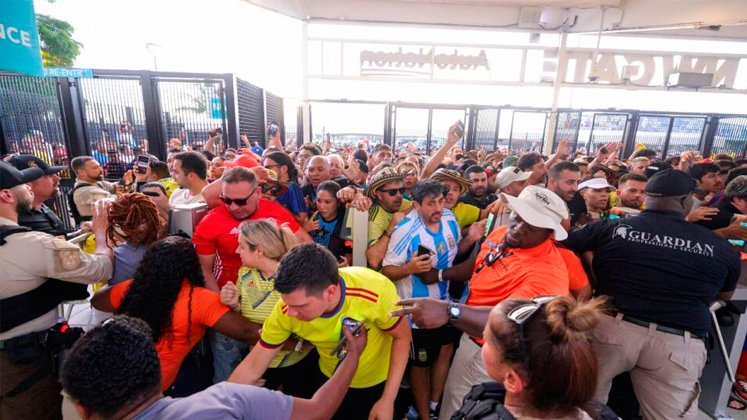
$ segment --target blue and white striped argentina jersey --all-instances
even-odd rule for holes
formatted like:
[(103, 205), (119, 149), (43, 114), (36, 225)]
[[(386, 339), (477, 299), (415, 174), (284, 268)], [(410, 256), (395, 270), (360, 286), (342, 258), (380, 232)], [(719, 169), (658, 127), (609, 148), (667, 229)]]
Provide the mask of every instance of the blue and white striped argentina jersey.
[[(425, 225), (416, 210), (411, 211), (395, 228), (390, 239), (387, 253), (383, 262), (383, 266), (401, 266), (410, 261), (413, 256), (417, 255), (418, 246), (421, 245), (431, 250), (433, 256), (431, 260), (434, 268), (443, 269), (450, 268), (457, 253), (457, 245), (460, 239), (460, 228), (454, 215), (449, 209), (444, 209), (438, 232), (431, 232)], [(417, 275), (411, 275), (394, 282), (398, 293), (401, 298), (422, 297), (430, 297), (438, 299), (447, 299), (448, 280), (429, 285), (424, 284)]]

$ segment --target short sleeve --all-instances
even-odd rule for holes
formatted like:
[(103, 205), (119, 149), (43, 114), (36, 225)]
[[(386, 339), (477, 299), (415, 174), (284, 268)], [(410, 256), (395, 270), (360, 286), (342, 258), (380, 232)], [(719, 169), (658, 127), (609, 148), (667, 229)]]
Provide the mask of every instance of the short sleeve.
[(577, 290), (587, 286), (589, 283), (588, 277), (579, 258), (571, 251), (566, 249), (558, 249), (562, 256), (568, 271), (569, 279), (569, 290)]
[(301, 227), (296, 220), (289, 211), (277, 203), (273, 203), (276, 207), (272, 213), (272, 217), (277, 221), (279, 225), (287, 224), (290, 229), (295, 232)]
[(115, 285), (110, 288), (109, 299), (112, 306), (116, 309), (120, 308), (121, 303), (131, 284), (133, 280), (129, 280), (122, 282)]
[(577, 254), (588, 251), (596, 250), (601, 244), (609, 240), (613, 231), (618, 222), (607, 220), (600, 220), (588, 224), (577, 230), (570, 232), (566, 244), (572, 250)]
[(217, 229), (212, 229), (211, 222), (213, 219), (212, 214), (208, 214), (196, 227), (192, 238), (196, 251), (198, 255), (215, 255), (217, 251), (216, 241), (215, 243), (214, 233), (218, 231)]
[(400, 298), (397, 294), (395, 285), (382, 275), (378, 274), (384, 278), (384, 286), (380, 293), (378, 303), (376, 306), (377, 316), (373, 321), (375, 326), (381, 330), (386, 331), (394, 329), (400, 321), (402, 317), (392, 317), (388, 314), (396, 308), (395, 304)]
[(193, 316), (203, 325), (210, 327), (214, 326), (230, 309), (221, 303), (219, 294), (215, 292), (202, 287), (195, 287), (193, 290), (193, 298), (191, 302)]
[[(378, 216), (378, 212), (369, 218), (368, 227), (368, 244), (370, 245), (382, 237), (387, 226), (383, 226), (382, 219)], [(376, 211), (384, 211), (379, 209)]]
[(279, 300), (263, 324), (260, 340), (260, 344), (268, 348), (276, 348), (283, 344), (292, 334), (289, 316), (285, 312), (288, 306), (281, 300)]
[(393, 231), (390, 239), (385, 257), (382, 263), (382, 266), (400, 266), (406, 264), (408, 261), (409, 244), (402, 244), (406, 237), (409, 230), (403, 226), (400, 226)]

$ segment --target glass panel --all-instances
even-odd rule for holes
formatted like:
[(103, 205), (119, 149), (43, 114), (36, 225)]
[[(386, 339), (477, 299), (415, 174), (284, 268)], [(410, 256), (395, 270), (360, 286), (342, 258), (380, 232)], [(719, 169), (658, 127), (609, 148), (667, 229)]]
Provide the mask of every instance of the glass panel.
[(677, 156), (685, 151), (692, 150), (700, 150), (702, 134), (705, 124), (705, 117), (675, 117), (674, 120), (667, 149), (667, 154), (664, 158), (668, 158), (673, 156)]
[(495, 148), (496, 138), (496, 129), (498, 122), (499, 109), (494, 108), (487, 109), (481, 109), (477, 111), (476, 125), (475, 130), (475, 145), (478, 150), (482, 148), (488, 153), (492, 152)]
[(567, 140), (570, 147), (570, 151), (572, 152), (576, 150), (576, 142), (578, 134), (581, 114), (580, 112), (560, 112), (558, 115), (557, 124), (554, 138), (553, 149), (554, 152), (559, 142), (564, 139)]
[(621, 142), (623, 139), (627, 121), (627, 114), (596, 114), (596, 116), (591, 134), (591, 148), (589, 152), (595, 152), (597, 148), (611, 142)]
[(646, 148), (654, 150), (661, 156), (662, 156), (671, 117), (665, 116), (640, 116), (636, 132), (635, 140), (636, 144), (641, 144), (646, 146)]
[(414, 143), (417, 150), (422, 154), (427, 154), (428, 109), (402, 108), (396, 108), (396, 126), (395, 130), (396, 136), (394, 140), (395, 150), (399, 150), (399, 148), (410, 142)]
[(747, 142), (747, 117), (734, 117), (732, 118), (725, 118), (718, 121), (718, 125), (712, 148), (712, 154), (725, 153), (735, 157), (744, 157), (745, 153), (745, 146)]
[(379, 104), (322, 103), (318, 102), (312, 104), (312, 136), (314, 142), (322, 142), (328, 135), (334, 145), (355, 145), (362, 141), (371, 145), (383, 143), (384, 106)]
[[(458, 120), (462, 120), (465, 124), (465, 137), (468, 130), (464, 109), (455, 110), (443, 109), (434, 109), (432, 116), (431, 139), (431, 149), (429, 150), (429, 154), (434, 152), (440, 148), (444, 143), (447, 137), (449, 128)], [(464, 146), (464, 138), (457, 144), (463, 148)]]
[(532, 151), (542, 152), (543, 141), (546, 119), (546, 113), (542, 112), (514, 112), (513, 126), (511, 132), (511, 152), (520, 154), (525, 152)]
[(511, 128), (513, 119), (514, 111), (510, 109), (501, 109), (500, 113), (498, 135), (498, 140), (496, 145), (496, 149), (504, 152), (508, 152), (510, 142), (511, 134)]

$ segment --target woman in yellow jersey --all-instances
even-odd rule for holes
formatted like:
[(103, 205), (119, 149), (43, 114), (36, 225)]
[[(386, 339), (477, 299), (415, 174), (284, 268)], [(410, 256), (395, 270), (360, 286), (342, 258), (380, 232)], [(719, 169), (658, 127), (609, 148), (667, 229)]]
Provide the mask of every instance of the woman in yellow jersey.
[[(261, 219), (241, 225), (238, 252), (242, 261), (242, 267), (239, 271), (237, 284), (228, 282), (221, 290), (221, 302), (228, 306), (253, 322), (261, 325), (271, 312), (279, 299), (279, 295), (274, 289), (274, 276), (280, 258), (297, 243), (294, 233), (286, 226), (278, 227), (273, 219)], [(317, 370), (318, 353), (300, 340), (293, 350), (279, 352), (264, 375), (265, 387), (272, 389), (281, 389), (284, 393), (299, 397), (310, 398), (315, 391), (313, 381), (303, 380)]]

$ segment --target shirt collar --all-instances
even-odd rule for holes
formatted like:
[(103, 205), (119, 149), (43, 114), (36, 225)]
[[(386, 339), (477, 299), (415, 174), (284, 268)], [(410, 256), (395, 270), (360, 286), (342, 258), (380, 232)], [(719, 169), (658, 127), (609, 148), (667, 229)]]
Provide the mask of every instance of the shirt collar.
[(9, 219), (1, 217), (0, 218), (0, 225), (6, 225), (17, 226), (18, 224)]
[(338, 314), (343, 307), (346, 295), (346, 287), (344, 279), (340, 275), (339, 277), (341, 294), (340, 296), (340, 300), (336, 308), (332, 311), (321, 315), (321, 318), (331, 318)]
[(548, 237), (545, 241), (534, 247), (530, 248), (511, 248), (507, 247), (507, 249), (520, 259), (532, 259), (546, 255), (549, 253), (554, 245), (553, 244), (552, 237)]

